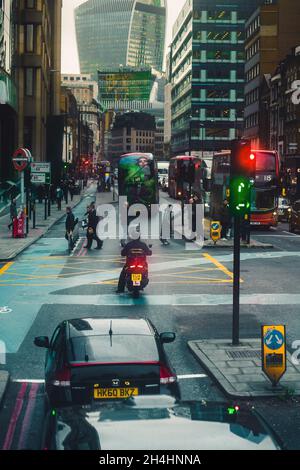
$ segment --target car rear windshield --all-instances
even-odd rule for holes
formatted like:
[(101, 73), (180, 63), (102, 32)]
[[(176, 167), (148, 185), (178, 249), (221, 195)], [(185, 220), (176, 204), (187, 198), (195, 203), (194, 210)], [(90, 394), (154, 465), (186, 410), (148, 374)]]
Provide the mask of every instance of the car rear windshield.
[(111, 363), (150, 362), (159, 361), (159, 356), (155, 340), (152, 336), (122, 335), (114, 335), (112, 336), (106, 335), (104, 336), (99, 336), (77, 337), (69, 340), (69, 358), (70, 362)]

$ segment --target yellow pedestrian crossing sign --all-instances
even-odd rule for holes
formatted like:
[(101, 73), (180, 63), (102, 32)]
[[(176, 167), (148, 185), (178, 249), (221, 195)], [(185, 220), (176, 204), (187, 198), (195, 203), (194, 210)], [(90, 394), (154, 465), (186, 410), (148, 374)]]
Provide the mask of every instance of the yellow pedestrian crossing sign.
[(279, 381), (286, 371), (286, 329), (285, 325), (262, 325), (262, 370), (272, 382), (273, 386), (276, 386)]
[(211, 229), (210, 233), (211, 235), (211, 239), (214, 241), (215, 245), (217, 241), (220, 240), (221, 236), (222, 227), (220, 221), (212, 221), (211, 224)]

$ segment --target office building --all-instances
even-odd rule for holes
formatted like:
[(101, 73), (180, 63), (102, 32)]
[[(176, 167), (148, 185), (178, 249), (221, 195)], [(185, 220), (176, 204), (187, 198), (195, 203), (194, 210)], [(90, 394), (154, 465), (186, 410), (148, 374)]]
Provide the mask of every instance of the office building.
[(228, 148), (231, 140), (240, 135), (243, 124), (244, 90), (244, 67), (245, 63), (244, 48), (244, 34), (245, 22), (252, 12), (262, 0), (235, 0), (231, 2), (224, 0), (187, 0), (174, 25), (171, 49), (172, 119), (172, 154), (180, 154), (190, 151), (197, 151), (208, 157), (215, 151)]
[(88, 0), (75, 10), (75, 19), (77, 40), (81, 73), (91, 73), (95, 78), (98, 69), (117, 68), (121, 66), (140, 67), (152, 67), (159, 71), (162, 71), (165, 41), (166, 17), (166, 0)]
[(246, 54), (246, 60), (245, 73), (246, 77), (245, 92), (244, 136), (252, 141), (253, 146), (259, 148), (265, 144), (262, 134), (264, 123), (264, 118), (268, 102), (261, 99), (261, 89), (264, 77), (269, 74), (273, 75), (280, 61), (284, 59), (292, 47), (296, 47), (300, 42), (300, 4), (299, 0), (275, 0), (256, 9), (246, 22), (246, 40), (245, 44)]

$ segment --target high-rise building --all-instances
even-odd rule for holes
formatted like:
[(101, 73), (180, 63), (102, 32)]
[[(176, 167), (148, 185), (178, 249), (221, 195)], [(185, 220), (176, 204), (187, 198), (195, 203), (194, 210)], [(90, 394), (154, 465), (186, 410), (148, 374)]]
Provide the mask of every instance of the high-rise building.
[(75, 10), (76, 31), (80, 65), (81, 73), (91, 73), (95, 76), (98, 69), (118, 68), (122, 66), (139, 67), (152, 67), (159, 71), (162, 71), (164, 54), (166, 21), (166, 0), (88, 0)]
[(172, 152), (176, 154), (188, 152), (189, 150), (203, 152), (206, 157), (214, 151), (228, 148), (230, 141), (236, 137), (241, 131), (243, 120), (244, 94), (244, 68), (245, 64), (244, 43), (244, 36), (245, 21), (263, 0), (234, 0), (230, 2), (226, 0), (187, 0), (174, 25), (171, 50), (172, 118)]
[(62, 0), (19, 0), (14, 2), (15, 44), (13, 59), (14, 75), (18, 91), (18, 146), (28, 148), (36, 161), (52, 161), (52, 168), (54, 181), (60, 177), (60, 171), (62, 164), (62, 155), (64, 119), (60, 112), (61, 64), (61, 32)]
[(13, 172), (10, 155), (12, 155), (16, 142), (16, 113), (17, 109), (16, 88), (11, 75), (12, 45), (13, 41), (12, 12), (12, 0), (0, 1), (0, 180), (3, 181), (10, 179)]
[[(272, 0), (255, 10), (246, 23), (246, 40), (245, 44), (246, 54), (246, 63), (245, 70), (246, 78), (245, 91), (244, 136), (251, 139), (253, 146), (260, 147), (266, 145), (263, 136), (267, 104), (267, 101), (262, 99), (262, 89), (266, 75), (274, 73), (279, 62), (284, 60), (285, 56), (289, 53), (290, 49), (297, 46), (300, 42), (300, 4), (299, 0)], [(278, 148), (284, 149), (283, 135), (281, 138)]]

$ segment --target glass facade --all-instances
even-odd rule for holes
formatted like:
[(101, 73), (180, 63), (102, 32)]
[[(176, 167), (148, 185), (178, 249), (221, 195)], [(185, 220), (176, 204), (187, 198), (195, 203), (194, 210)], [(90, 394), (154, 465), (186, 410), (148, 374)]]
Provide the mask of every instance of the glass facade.
[(11, 18), (12, 0), (2, 0), (0, 3), (0, 69), (6, 72), (10, 73), (11, 67), (11, 41), (12, 37), (11, 32)]
[(75, 19), (77, 40), (81, 73), (91, 73), (95, 75), (98, 69), (113, 69), (121, 66), (142, 67), (149, 66), (162, 70), (165, 39), (166, 13), (165, 0), (89, 0), (75, 9)]
[(244, 52), (245, 28), (245, 21), (263, 0), (235, 0), (231, 2), (224, 0), (188, 0), (185, 7), (186, 11), (185, 17), (173, 31), (172, 52), (172, 150), (174, 154), (184, 153), (189, 150), (211, 152), (228, 148), (230, 141), (238, 136), (239, 131), (243, 126), (245, 53)]

